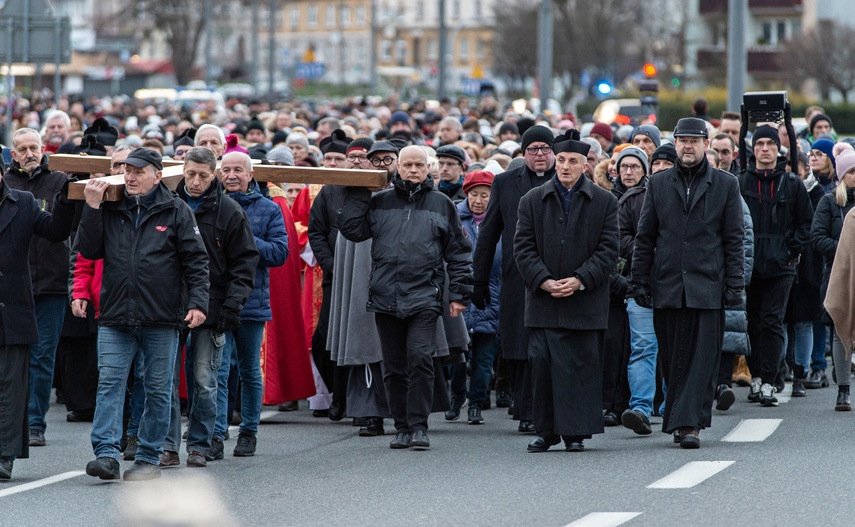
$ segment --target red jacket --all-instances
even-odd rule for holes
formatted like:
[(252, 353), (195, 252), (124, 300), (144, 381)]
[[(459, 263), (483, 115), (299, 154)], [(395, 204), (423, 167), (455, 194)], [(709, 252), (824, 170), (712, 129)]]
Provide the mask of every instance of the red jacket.
[(79, 299), (84, 299), (92, 303), (95, 311), (95, 317), (98, 318), (100, 311), (100, 293), (102, 281), (103, 267), (103, 260), (90, 260), (80, 255), (78, 251), (73, 251), (71, 255), (71, 265), (70, 282), (71, 296), (72, 300)]

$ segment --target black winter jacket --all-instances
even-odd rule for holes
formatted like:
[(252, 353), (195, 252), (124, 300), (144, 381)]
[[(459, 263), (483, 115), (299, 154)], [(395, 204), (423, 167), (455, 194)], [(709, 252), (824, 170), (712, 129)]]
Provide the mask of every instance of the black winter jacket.
[[(34, 237), (29, 249), (29, 261), (34, 295), (51, 294), (67, 295), (67, 288), (69, 268), (70, 240), (51, 241), (40, 237)], [(17, 162), (12, 162), (3, 180), (10, 188), (30, 192), (36, 198), (36, 202), (41, 210), (51, 213), (55, 197), (69, 177), (65, 173), (48, 169), (48, 155), (43, 155), (40, 166), (31, 175), (20, 167)]]
[(347, 187), (328, 185), (324, 185), (316, 197), (311, 207), (308, 228), (308, 236), (312, 251), (323, 272), (323, 286), (331, 285), (333, 278), (332, 274), (334, 262), (334, 253), (338, 231), (338, 214), (342, 207), (347, 191)]
[[(216, 327), (223, 305), (239, 312), (243, 307), (254, 287), (254, 280), (259, 254), (246, 214), (237, 202), (226, 195), (219, 180), (215, 179), (208, 190), (202, 197), (203, 201), (193, 212), (207, 252), (209, 264), (209, 279), (210, 285), (207, 318), (202, 327), (211, 328)], [(183, 179), (178, 185), (176, 192), (183, 201), (187, 202), (190, 198), (186, 191)]]
[[(91, 260), (104, 259), (99, 324), (107, 326), (157, 326), (182, 327), (188, 309), (198, 309), (207, 314), (209, 297), (208, 258), (202, 238), (191, 208), (161, 182), (148, 194), (141, 196), (126, 196), (122, 201), (105, 203), (97, 210), (85, 205), (78, 231), (78, 243), (81, 255)], [(136, 228), (133, 212), (140, 210)]]
[(393, 188), (384, 190), (372, 196), (370, 189), (353, 187), (349, 189), (339, 216), (339, 231), (349, 240), (359, 242), (372, 238), (372, 267), (369, 285), (368, 310), (405, 318), (424, 311), (432, 311), (439, 315), (447, 309), (443, 304), (446, 270), (449, 278), (449, 301), (468, 305), (472, 291), (472, 273), (471, 244), (464, 234), (456, 208), (448, 197), (433, 189), (433, 182), (430, 175), (421, 185), (413, 185), (396, 175), (393, 179)]
[(620, 257), (626, 261), (621, 275), (629, 277), (632, 266), (632, 256), (634, 248), (637, 229), (644, 201), (644, 195), (649, 177), (644, 177), (636, 186), (629, 189), (618, 199), (618, 212), (620, 231)]
[(753, 220), (755, 243), (754, 277), (765, 278), (795, 275), (798, 256), (809, 246), (813, 209), (805, 186), (797, 176), (786, 172), (785, 168), (787, 160), (780, 157), (775, 170), (757, 171), (754, 158), (750, 158), (748, 169), (738, 175), (741, 193), (749, 207)]

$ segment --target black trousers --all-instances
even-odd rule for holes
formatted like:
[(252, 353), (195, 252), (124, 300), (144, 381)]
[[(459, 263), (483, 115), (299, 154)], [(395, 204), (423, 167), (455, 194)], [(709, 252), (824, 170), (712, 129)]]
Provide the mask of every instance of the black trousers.
[(534, 421), (533, 406), (533, 393), (531, 372), (530, 365), (528, 360), (521, 360), (505, 359), (509, 380), (513, 389), (513, 395), (514, 399), (512, 416), (514, 420), (523, 421)]
[(714, 310), (685, 308), (678, 309), (654, 309), (654, 329), (658, 340), (660, 360), (667, 383), (666, 403), (662, 431), (670, 433), (680, 428), (689, 427), (699, 430), (711, 426), (712, 404), (714, 399), (722, 349), (725, 313), (723, 309)]
[(629, 407), (630, 392), (627, 375), (627, 370), (630, 352), (630, 338), (626, 305), (610, 305), (609, 314), (608, 329), (605, 334), (605, 342), (601, 359), (602, 369), (602, 388), (603, 410), (616, 412), (618, 416)]
[(55, 371), (55, 384), (64, 396), (65, 404), (68, 411), (94, 411), (98, 386), (97, 333), (85, 336), (64, 336), (60, 338), (57, 349)]
[(751, 283), (747, 289), (747, 312), (748, 330), (751, 347), (751, 354), (747, 359), (749, 368), (754, 376), (760, 376), (763, 383), (774, 384), (783, 353), (784, 333), (785, 329), (783, 322), (786, 311), (788, 298), (794, 277), (790, 276), (766, 278), (753, 277)]
[(389, 407), (397, 432), (414, 432), (419, 429), (427, 431), (434, 395), (434, 362), (432, 357), (436, 349), (437, 313), (426, 311), (404, 318), (398, 318), (392, 315), (375, 313), (375, 321), (380, 341), (384, 365), (384, 382), (388, 397)]
[(721, 385), (725, 385), (732, 388), (733, 371), (736, 360), (738, 356), (732, 353), (722, 353), (718, 373), (717, 382), (717, 386)]
[(28, 458), (29, 426), (28, 410), (29, 388), (29, 345), (16, 345), (4, 346), (0, 345), (0, 457)]
[(346, 408), (346, 397), (349, 371), (347, 367), (338, 366), (330, 357), (330, 353), (326, 347), (329, 326), (331, 290), (331, 283), (322, 286), (322, 302), (319, 314), (318, 324), (312, 338), (312, 356), (316, 367), (332, 396), (332, 402)]

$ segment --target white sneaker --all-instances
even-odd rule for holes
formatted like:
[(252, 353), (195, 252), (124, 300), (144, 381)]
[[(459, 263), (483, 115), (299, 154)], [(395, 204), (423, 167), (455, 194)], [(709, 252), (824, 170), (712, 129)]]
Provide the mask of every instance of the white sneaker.
[(760, 392), (760, 402), (763, 407), (771, 407), (778, 406), (778, 401), (774, 394), (777, 391), (775, 387), (770, 384), (766, 383), (761, 385)]
[(760, 402), (760, 392), (762, 383), (761, 378), (757, 377), (753, 377), (751, 381), (750, 386), (750, 392), (748, 396), (749, 402)]

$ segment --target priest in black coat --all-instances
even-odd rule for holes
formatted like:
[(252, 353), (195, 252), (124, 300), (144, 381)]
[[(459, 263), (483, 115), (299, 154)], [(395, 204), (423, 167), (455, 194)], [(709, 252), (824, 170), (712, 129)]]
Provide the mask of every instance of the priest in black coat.
[(563, 439), (568, 451), (584, 451), (583, 440), (603, 431), (601, 373), (600, 361), (608, 322), (610, 273), (619, 259), (619, 233), (616, 198), (583, 175), (590, 144), (579, 141), (578, 131), (570, 130), (552, 146), (556, 157), (556, 175), (548, 182), (525, 195), (520, 202), (514, 245), (514, 256), (526, 289), (524, 324), (531, 331), (528, 352), (533, 384), (534, 422), (538, 436), (527, 445), (530, 452), (544, 452)]

